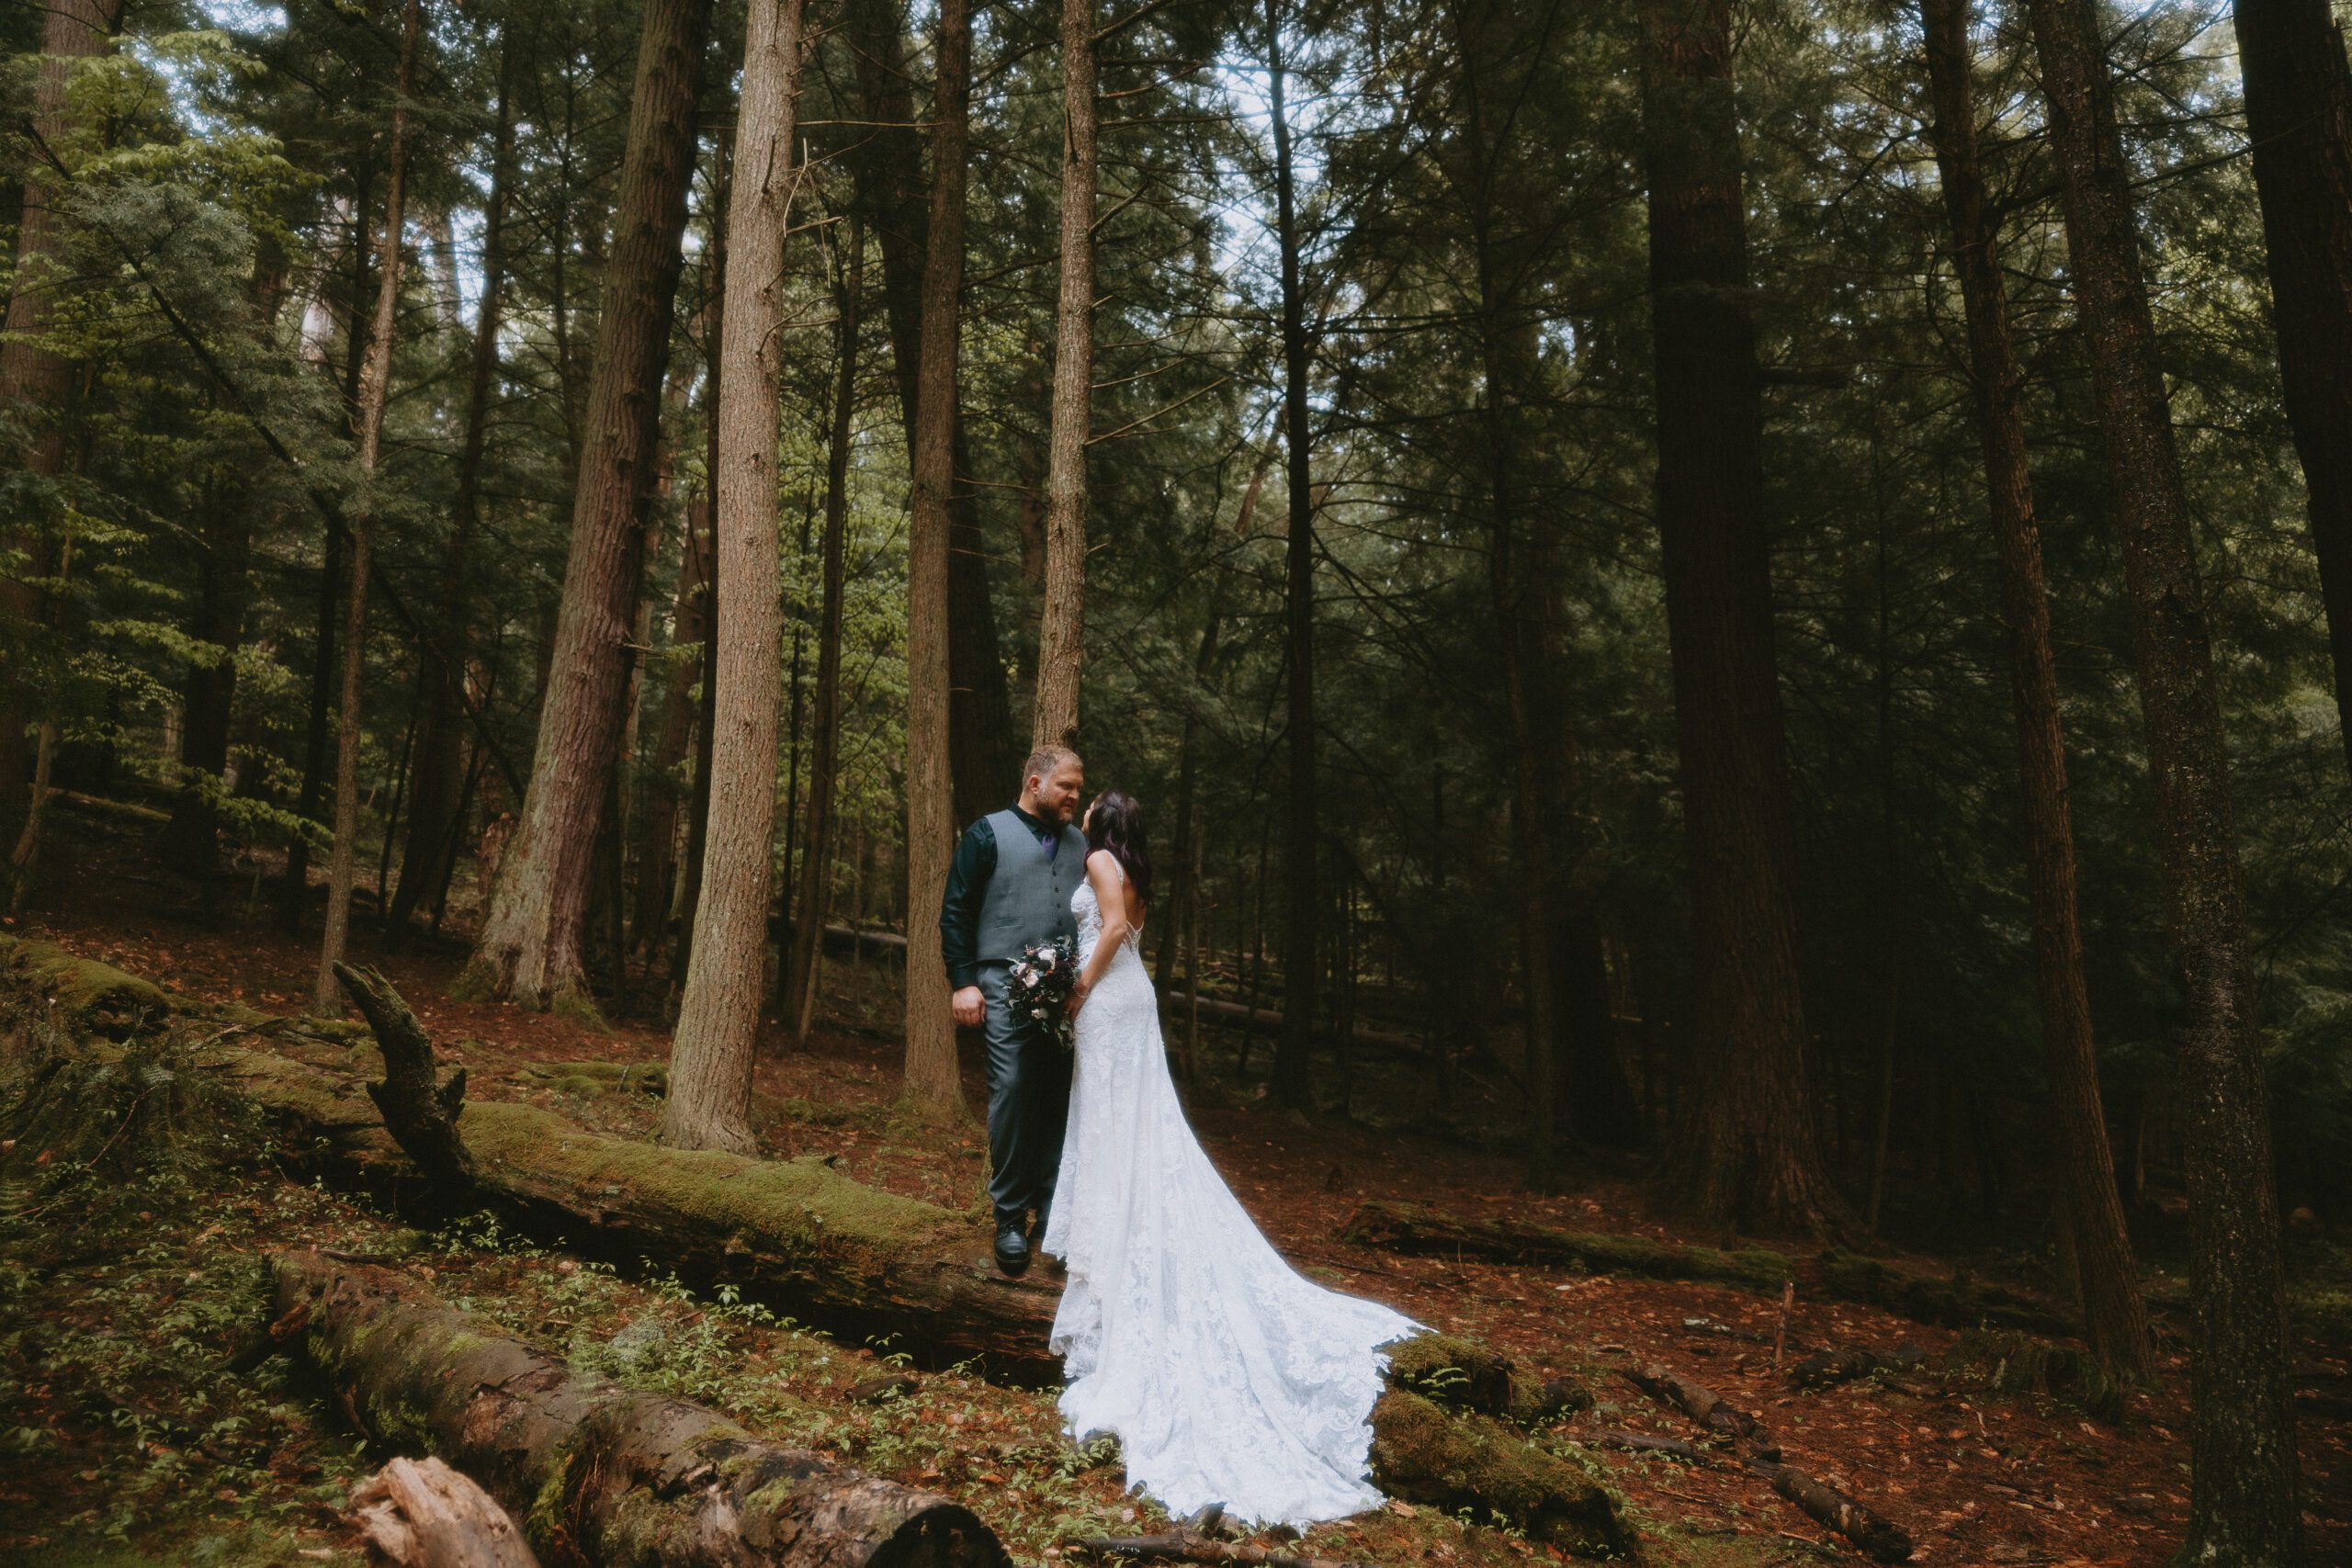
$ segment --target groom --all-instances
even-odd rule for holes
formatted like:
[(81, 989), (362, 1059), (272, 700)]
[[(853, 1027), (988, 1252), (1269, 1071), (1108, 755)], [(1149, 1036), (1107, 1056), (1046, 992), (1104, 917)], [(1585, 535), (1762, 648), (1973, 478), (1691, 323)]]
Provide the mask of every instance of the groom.
[[(996, 1263), (1009, 1276), (1023, 1273), (1050, 1212), (1068, 1114), (1071, 1078), (1070, 1058), (1056, 1043), (1037, 1037), (1008, 1003), (1008, 971), (1027, 945), (1076, 935), (1070, 897), (1085, 877), (1086, 840), (1071, 823), (1083, 785), (1082, 764), (1074, 751), (1048, 745), (1028, 757), (1018, 803), (978, 819), (964, 834), (951, 865), (939, 921), (956, 1022), (985, 1030), (989, 1092), (988, 1123)], [(1031, 1209), (1036, 1211), (1034, 1229), (1023, 1230)]]

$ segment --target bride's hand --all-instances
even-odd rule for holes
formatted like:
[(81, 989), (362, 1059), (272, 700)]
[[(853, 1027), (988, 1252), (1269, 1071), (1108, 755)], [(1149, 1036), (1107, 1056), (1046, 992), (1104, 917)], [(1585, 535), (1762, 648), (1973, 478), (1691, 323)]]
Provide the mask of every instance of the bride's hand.
[(1088, 983), (1081, 979), (1075, 985), (1068, 1005), (1069, 1014), (1074, 1018), (1081, 1009), (1091, 988)]

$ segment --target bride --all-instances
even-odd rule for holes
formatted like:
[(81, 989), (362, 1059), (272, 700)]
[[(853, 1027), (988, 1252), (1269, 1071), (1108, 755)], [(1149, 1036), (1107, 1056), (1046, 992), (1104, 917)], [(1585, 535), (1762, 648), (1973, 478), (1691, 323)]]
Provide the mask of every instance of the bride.
[(1152, 881), (1140, 811), (1133, 799), (1114, 790), (1099, 796), (1085, 817), (1088, 879), (1070, 899), (1079, 925), (1075, 1084), (1056, 1192), (1041, 1249), (1064, 1262), (1068, 1278), (1049, 1343), (1066, 1360), (1061, 1407), (1074, 1439), (1116, 1435), (1131, 1488), (1142, 1488), (1177, 1518), (1216, 1503), (1238, 1521), (1303, 1526), (1376, 1507), (1382, 1496), (1369, 1483), (1370, 1411), (1382, 1388), (1386, 1346), (1422, 1326), (1385, 1306), (1314, 1285), (1283, 1261), (1227, 1187), (1187, 1124), (1167, 1066), (1154, 987), (1136, 943)]

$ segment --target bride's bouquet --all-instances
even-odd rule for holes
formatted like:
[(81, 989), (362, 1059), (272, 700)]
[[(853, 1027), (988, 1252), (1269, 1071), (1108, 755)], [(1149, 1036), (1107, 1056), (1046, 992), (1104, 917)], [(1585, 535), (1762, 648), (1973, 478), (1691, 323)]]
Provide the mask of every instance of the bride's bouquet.
[(1027, 944), (1023, 958), (1010, 965), (1011, 998), (1016, 1015), (1028, 1018), (1044, 1037), (1067, 1051), (1074, 1046), (1074, 1022), (1068, 1005), (1080, 976), (1075, 942), (1068, 937), (1057, 937), (1047, 942)]

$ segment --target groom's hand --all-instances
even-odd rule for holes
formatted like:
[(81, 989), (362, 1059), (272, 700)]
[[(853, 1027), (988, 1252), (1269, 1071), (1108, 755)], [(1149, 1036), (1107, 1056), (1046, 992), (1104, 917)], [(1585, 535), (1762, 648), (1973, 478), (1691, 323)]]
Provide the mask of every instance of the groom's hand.
[(961, 987), (954, 992), (951, 998), (951, 1012), (956, 1023), (968, 1027), (978, 1027), (983, 1023), (985, 1013), (984, 996), (977, 985)]

